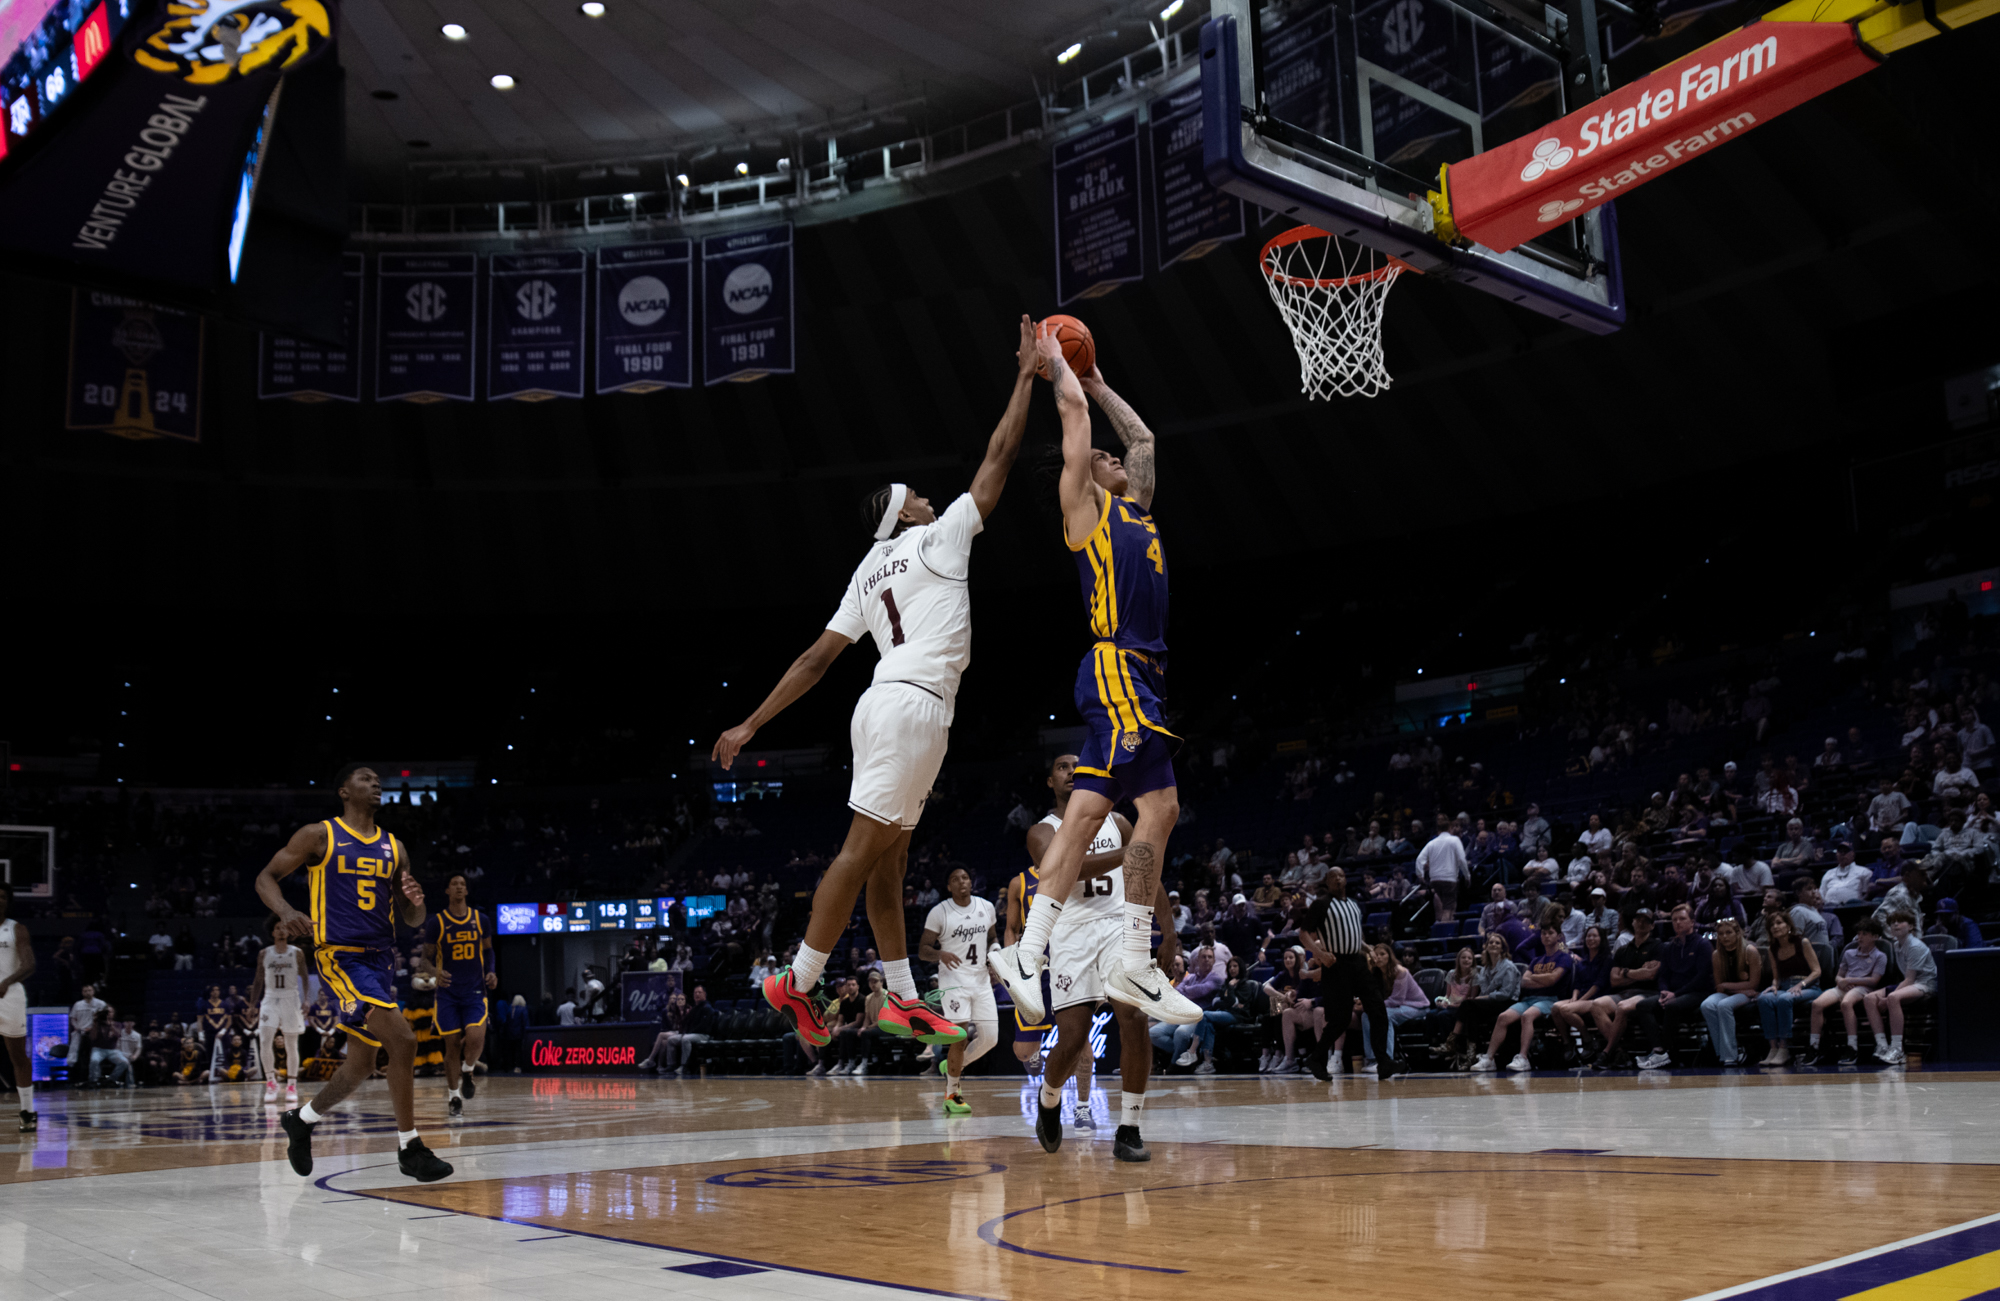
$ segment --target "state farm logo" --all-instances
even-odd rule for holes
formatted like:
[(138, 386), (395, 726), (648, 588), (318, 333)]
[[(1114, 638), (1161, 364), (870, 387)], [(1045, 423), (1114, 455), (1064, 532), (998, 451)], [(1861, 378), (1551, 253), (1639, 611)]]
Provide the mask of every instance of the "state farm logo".
[(1583, 206), (1585, 199), (1574, 198), (1569, 200), (1552, 200), (1543, 204), (1538, 211), (1538, 221), (1545, 224), (1560, 220), (1568, 213)]
[(1534, 147), (1531, 158), (1520, 174), (1522, 182), (1533, 182), (1548, 172), (1558, 170), (1571, 161), (1575, 154), (1573, 149), (1563, 145), (1558, 138), (1551, 137), (1541, 141)]

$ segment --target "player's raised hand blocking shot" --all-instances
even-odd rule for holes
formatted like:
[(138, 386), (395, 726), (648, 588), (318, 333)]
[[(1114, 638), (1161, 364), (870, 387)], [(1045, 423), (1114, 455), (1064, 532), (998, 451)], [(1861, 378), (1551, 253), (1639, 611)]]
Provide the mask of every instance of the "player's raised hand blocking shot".
[(970, 486), (940, 514), (902, 482), (876, 489), (862, 501), (863, 522), (874, 538), (826, 629), (789, 669), (749, 718), (717, 739), (712, 757), (727, 770), (759, 729), (814, 685), (841, 651), (864, 635), (873, 636), (880, 657), (871, 686), (857, 702), (850, 728), (852, 746), (851, 825), (843, 846), (818, 885), (808, 928), (793, 965), (765, 980), (764, 995), (808, 1045), (824, 1045), (830, 1037), (815, 989), (862, 890), (889, 989), (876, 1026), (885, 1033), (947, 1044), (963, 1041), (967, 1031), (919, 997), (909, 962), (902, 903), (908, 844), (945, 755), (959, 681), (970, 660), (969, 560), (972, 541), (996, 505), (1020, 449), (1038, 356), (1031, 320), (1020, 318), (1013, 391)]

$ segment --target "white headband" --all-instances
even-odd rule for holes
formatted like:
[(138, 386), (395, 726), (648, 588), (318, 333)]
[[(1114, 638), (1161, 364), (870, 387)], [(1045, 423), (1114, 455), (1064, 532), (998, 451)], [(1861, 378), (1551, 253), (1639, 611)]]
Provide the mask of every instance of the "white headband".
[(901, 510), (908, 496), (908, 486), (901, 483), (894, 483), (890, 487), (884, 513), (875, 530), (875, 540), (885, 540), (890, 536), (894, 529)]

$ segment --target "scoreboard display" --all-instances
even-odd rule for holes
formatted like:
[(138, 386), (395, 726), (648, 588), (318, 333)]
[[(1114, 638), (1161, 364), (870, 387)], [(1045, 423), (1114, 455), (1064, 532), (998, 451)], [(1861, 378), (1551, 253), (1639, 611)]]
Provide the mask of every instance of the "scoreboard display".
[(580, 901), (501, 904), (496, 911), (497, 933), (504, 936), (552, 933), (580, 933), (604, 930), (652, 930), (661, 928), (676, 897), (645, 897)]
[(0, 158), (37, 131), (50, 116), (103, 61), (130, 14), (131, 0), (15, 0), (0, 8), (0, 98), (4, 98), (4, 128), (0, 130)]

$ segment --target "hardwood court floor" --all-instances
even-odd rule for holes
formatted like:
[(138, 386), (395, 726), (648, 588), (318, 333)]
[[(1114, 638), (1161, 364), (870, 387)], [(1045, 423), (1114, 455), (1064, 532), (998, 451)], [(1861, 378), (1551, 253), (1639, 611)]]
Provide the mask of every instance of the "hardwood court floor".
[[(489, 1079), (461, 1122), (445, 1123), (438, 1084), (420, 1081), (420, 1126), (457, 1175), (422, 1187), (396, 1173), (386, 1096), (376, 1084), (321, 1128), (314, 1177), (293, 1177), (259, 1086), (47, 1098), (42, 1131), (0, 1149), (0, 1297), (387, 1297), (598, 1297), (617, 1287), (726, 1301), (939, 1294), (973, 1297), (1250, 1298), (1309, 1287), (1401, 1298), (1544, 1296), (1572, 1289), (1671, 1301), (1775, 1279), (1745, 1295), (1950, 1301), (2000, 1289), (2000, 1073), (1888, 1072), (1372, 1080), (1181, 1078), (1156, 1082), (1145, 1124), (1152, 1162), (1122, 1166), (1110, 1158), (1117, 1094), (1097, 1093), (1095, 1136), (1068, 1126), (1062, 1151), (1045, 1155), (1030, 1134), (1031, 1098), (1017, 1082), (976, 1083), (972, 1118), (942, 1119), (934, 1081), (901, 1079), (635, 1081)], [(1787, 1281), (1780, 1276), (1943, 1230), (1938, 1239)]]

